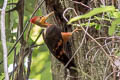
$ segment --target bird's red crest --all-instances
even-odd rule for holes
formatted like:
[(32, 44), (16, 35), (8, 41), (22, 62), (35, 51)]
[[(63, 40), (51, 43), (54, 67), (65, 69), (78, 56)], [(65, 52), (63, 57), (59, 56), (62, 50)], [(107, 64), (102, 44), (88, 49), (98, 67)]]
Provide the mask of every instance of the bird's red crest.
[(34, 16), (31, 20), (30, 18), (30, 22), (35, 23), (38, 17), (39, 16)]

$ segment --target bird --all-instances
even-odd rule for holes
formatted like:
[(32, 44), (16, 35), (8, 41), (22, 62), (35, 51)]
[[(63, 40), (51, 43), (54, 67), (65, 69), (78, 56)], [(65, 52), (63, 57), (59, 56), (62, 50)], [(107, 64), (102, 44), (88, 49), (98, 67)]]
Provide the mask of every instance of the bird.
[[(44, 32), (42, 33), (44, 41), (47, 46), (49, 50), (55, 58), (59, 61), (65, 66), (68, 62), (70, 59), (66, 54), (66, 53), (63, 46), (65, 45), (63, 44), (67, 44), (65, 43), (69, 40), (73, 33), (77, 31), (79, 29), (76, 29), (71, 32), (62, 32), (61, 28), (58, 26), (54, 24), (47, 23), (46, 21), (50, 16), (54, 14), (54, 12), (50, 12), (50, 13), (44, 16), (34, 16), (34, 17), (30, 19), (30, 22), (39, 26), (43, 28), (45, 28)], [(72, 61), (71, 59), (70, 63), (65, 67), (70, 70), (73, 66), (74, 69), (76, 66), (73, 59)]]

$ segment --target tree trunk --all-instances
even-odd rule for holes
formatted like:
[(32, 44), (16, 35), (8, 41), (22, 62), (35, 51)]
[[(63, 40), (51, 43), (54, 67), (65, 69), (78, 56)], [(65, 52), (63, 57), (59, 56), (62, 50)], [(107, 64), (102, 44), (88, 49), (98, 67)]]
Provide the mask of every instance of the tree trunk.
[[(77, 33), (73, 34), (72, 38), (71, 38), (65, 46), (65, 49), (68, 54), (67, 55), (71, 57), (75, 54), (74, 59), (77, 66), (78, 74), (76, 75), (69, 76), (68, 71), (67, 73), (64, 69), (64, 66), (51, 55), (52, 67), (53, 80), (103, 80), (111, 73), (112, 69), (110, 62), (107, 57), (99, 46), (86, 34), (85, 33), (85, 32), (81, 30)], [(78, 15), (87, 13), (90, 9), (91, 6), (91, 8), (100, 7), (100, 5), (104, 5), (105, 2), (107, 6), (108, 5), (112, 4), (112, 1), (106, 0), (105, 0), (106, 2), (102, 1), (104, 2), (102, 4), (101, 0), (94, 1), (96, 0), (91, 1), (87, 0), (73, 0), (73, 1), (67, 0), (45, 0), (44, 3), (41, 8), (44, 15), (50, 12), (54, 11), (55, 15), (48, 20), (49, 22), (50, 23), (55, 24), (62, 28), (63, 31), (68, 32), (73, 30), (77, 27), (70, 26), (72, 25), (67, 25), (67, 21), (63, 18), (63, 12), (67, 9), (71, 7), (74, 8)], [(84, 28), (93, 38), (102, 37), (108, 37), (108, 29), (106, 28), (105, 27), (98, 31), (94, 28), (93, 27), (91, 28)], [(68, 20), (73, 17), (76, 16), (73, 10), (72, 9), (67, 11), (65, 15), (66, 16)], [(98, 42), (102, 45), (104, 45), (104, 40), (98, 40)], [(87, 20), (84, 19), (80, 20), (80, 24), (81, 23), (86, 21)], [(84, 3), (84, 5), (77, 3), (75, 1)], [(111, 80), (114, 78), (110, 77), (109, 80)], [(101, 21), (101, 23), (102, 23), (104, 24), (105, 23)], [(86, 6), (90, 6), (88, 7), (86, 7)], [(89, 23), (89, 20), (88, 21)], [(107, 50), (106, 51), (107, 53)]]

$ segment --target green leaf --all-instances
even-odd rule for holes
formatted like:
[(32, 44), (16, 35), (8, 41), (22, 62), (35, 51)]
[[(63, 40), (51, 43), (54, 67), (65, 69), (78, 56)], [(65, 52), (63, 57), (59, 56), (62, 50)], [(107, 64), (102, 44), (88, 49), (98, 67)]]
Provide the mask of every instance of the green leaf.
[(102, 20), (109, 21), (110, 23), (111, 19), (107, 18), (106, 19), (104, 15), (104, 18), (96, 16), (94, 16), (93, 20)]
[(80, 26), (88, 26), (88, 24), (90, 28), (91, 27), (97, 25), (97, 23), (93, 22), (89, 23), (81, 23)]
[(0, 0), (0, 8), (2, 8), (4, 0)]
[(108, 31), (109, 35), (113, 35), (115, 33), (115, 29), (118, 23), (119, 25), (120, 23), (120, 18), (117, 19), (113, 21), (112, 22), (111, 27), (109, 27), (109, 33)]
[(70, 20), (68, 23), (68, 24), (72, 24), (71, 23), (79, 20), (83, 18), (88, 18), (95, 15), (100, 13), (105, 12), (115, 11), (115, 7), (113, 6), (107, 6), (99, 8), (94, 8), (93, 10), (88, 13), (83, 15), (77, 16), (71, 19)]
[(120, 12), (119, 11), (117, 12), (113, 12), (113, 16), (116, 18), (120, 18)]
[(102, 29), (101, 28), (101, 25), (94, 22), (90, 22), (92, 23), (81, 23), (80, 25), (78, 24), (74, 24), (72, 25), (76, 27), (77, 26), (85, 26), (86, 28), (86, 26), (90, 27), (94, 27), (98, 30)]
[(0, 73), (0, 80), (4, 80), (5, 74), (4, 73)]
[(100, 30), (101, 29), (101, 25), (100, 24), (96, 24), (95, 26), (96, 30)]

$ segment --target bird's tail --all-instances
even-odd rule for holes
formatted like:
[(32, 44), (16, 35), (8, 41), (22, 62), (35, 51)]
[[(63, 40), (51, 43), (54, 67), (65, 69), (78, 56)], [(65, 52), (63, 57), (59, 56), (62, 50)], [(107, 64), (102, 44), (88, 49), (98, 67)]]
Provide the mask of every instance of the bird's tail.
[(74, 77), (78, 75), (77, 67), (76, 66), (74, 62), (75, 61), (71, 61), (66, 68), (70, 71), (67, 71), (71, 74), (69, 75), (73, 77), (74, 75)]

